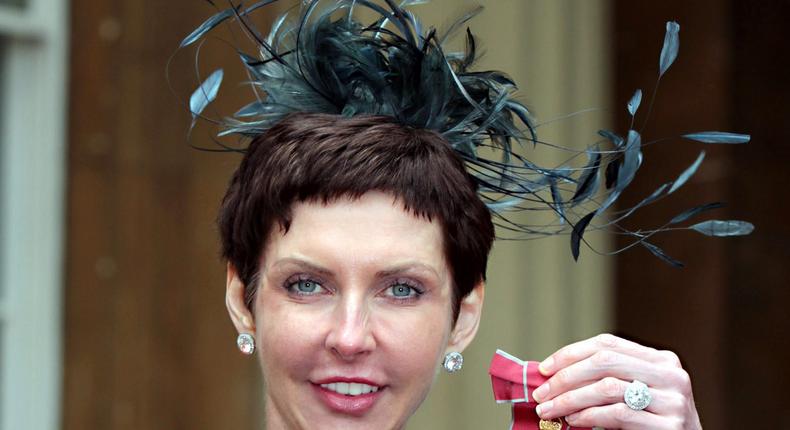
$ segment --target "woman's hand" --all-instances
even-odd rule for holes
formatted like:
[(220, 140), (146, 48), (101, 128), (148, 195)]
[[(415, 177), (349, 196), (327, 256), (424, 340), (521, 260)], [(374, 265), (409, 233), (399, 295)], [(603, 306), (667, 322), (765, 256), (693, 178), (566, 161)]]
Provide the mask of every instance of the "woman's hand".
[[(564, 416), (570, 425), (582, 427), (603, 427), (607, 429), (653, 429), (698, 430), (701, 426), (694, 402), (690, 377), (682, 367), (678, 357), (674, 352), (657, 350), (608, 334), (601, 335), (563, 347), (541, 363), (540, 370), (549, 380), (534, 391), (535, 400), (540, 402), (537, 411), (543, 420)], [(648, 385), (652, 400), (645, 410), (631, 410), (624, 402), (625, 388), (634, 380), (638, 380)]]

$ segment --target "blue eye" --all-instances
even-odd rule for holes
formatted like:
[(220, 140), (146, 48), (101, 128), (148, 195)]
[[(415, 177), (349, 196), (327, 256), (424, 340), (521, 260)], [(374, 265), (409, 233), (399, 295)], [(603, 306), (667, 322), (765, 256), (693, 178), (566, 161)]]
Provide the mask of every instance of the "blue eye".
[(415, 288), (403, 283), (398, 283), (388, 288), (389, 295), (396, 298), (400, 299), (404, 299), (415, 298), (422, 293)]
[(309, 279), (302, 279), (290, 283), (287, 288), (293, 293), (303, 295), (310, 295), (319, 293), (323, 288), (319, 283)]

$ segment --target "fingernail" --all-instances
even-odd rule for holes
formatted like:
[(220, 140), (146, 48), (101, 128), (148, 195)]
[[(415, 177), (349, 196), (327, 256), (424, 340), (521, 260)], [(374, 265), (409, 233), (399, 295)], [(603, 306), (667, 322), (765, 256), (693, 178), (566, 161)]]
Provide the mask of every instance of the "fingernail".
[(575, 413), (565, 417), (565, 421), (569, 423), (570, 424), (572, 424), (578, 419), (579, 415), (578, 413)]
[(548, 383), (545, 383), (537, 388), (537, 389), (533, 391), (533, 397), (536, 401), (540, 401), (541, 399), (545, 398), (549, 391), (549, 387)]
[(543, 417), (550, 412), (553, 406), (553, 401), (549, 401), (544, 403), (540, 404), (536, 407), (536, 411), (539, 416)]
[(551, 371), (554, 364), (554, 360), (553, 357), (549, 357), (539, 364), (539, 371), (544, 374), (546, 374), (550, 372)]

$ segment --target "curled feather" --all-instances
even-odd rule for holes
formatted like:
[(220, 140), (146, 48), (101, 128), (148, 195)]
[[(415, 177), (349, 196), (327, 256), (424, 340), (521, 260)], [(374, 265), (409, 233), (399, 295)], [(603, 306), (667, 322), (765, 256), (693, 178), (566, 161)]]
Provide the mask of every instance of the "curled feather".
[(695, 162), (684, 171), (673, 183), (668, 193), (672, 193), (686, 183), (694, 174), (697, 170), (701, 164), (705, 157), (705, 151), (702, 151), (699, 155)]
[(641, 103), (642, 97), (642, 93), (641, 89), (637, 89), (629, 101), (627, 105), (627, 109), (630, 115), (633, 116), (635, 115), (638, 108)]
[(574, 260), (578, 260), (580, 253), (580, 244), (583, 238), (585, 232), (592, 219), (596, 214), (595, 212), (591, 212), (585, 216), (574, 225), (573, 230), (571, 236), (571, 250)]
[(208, 19), (185, 38), (181, 41), (180, 47), (185, 47), (191, 45), (217, 26), (224, 21), (234, 16), (235, 12), (232, 8), (228, 8), (219, 12)]
[(622, 137), (608, 130), (598, 130), (598, 134), (608, 139), (618, 148), (622, 147), (624, 140)]
[(668, 224), (678, 224), (683, 222), (703, 212), (714, 209), (720, 208), (724, 206), (724, 204), (719, 202), (704, 204), (687, 210), (673, 218)]
[(690, 229), (691, 229), (708, 236), (721, 237), (738, 236), (747, 235), (753, 232), (754, 228), (753, 224), (744, 221), (736, 220), (709, 220), (691, 226)]
[(671, 257), (662, 250), (661, 248), (646, 241), (641, 241), (640, 244), (646, 248), (654, 255), (674, 267), (679, 268), (683, 268), (685, 265), (681, 262)]
[(195, 120), (201, 115), (206, 106), (216, 98), (223, 78), (223, 69), (219, 69), (210, 74), (209, 76), (192, 95), (190, 99), (190, 108), (193, 118), (193, 126)]
[(679, 23), (672, 21), (666, 23), (666, 30), (665, 37), (660, 57), (659, 72), (659, 77), (665, 73), (675, 60), (677, 56), (679, 48), (679, 32), (680, 28)]
[(580, 202), (589, 200), (590, 197), (597, 189), (599, 177), (599, 169), (601, 162), (601, 154), (597, 151), (589, 153), (590, 160), (589, 164), (585, 167), (581, 177), (580, 178), (577, 189), (570, 202), (576, 204)]
[(734, 133), (714, 131), (708, 131), (706, 132), (701, 132), (688, 134), (684, 134), (683, 137), (692, 140), (698, 141), (703, 143), (726, 144), (741, 144), (748, 143), (751, 139), (750, 135)]

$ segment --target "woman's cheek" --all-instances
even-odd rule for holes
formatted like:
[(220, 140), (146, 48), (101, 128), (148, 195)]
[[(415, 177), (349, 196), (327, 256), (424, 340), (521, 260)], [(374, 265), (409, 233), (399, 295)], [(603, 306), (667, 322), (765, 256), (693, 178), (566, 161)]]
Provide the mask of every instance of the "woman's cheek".
[[(291, 303), (284, 303), (273, 298), (265, 306), (261, 306), (257, 326), (261, 343), (260, 356), (264, 368), (278, 369), (278, 372), (303, 375), (307, 373), (315, 364), (315, 359), (318, 355), (323, 344), (321, 337), (321, 329), (325, 324), (318, 315), (302, 305)], [(263, 375), (270, 379), (275, 375)]]
[(387, 355), (393, 369), (397, 369), (400, 374), (417, 376), (423, 378), (427, 375), (432, 379), (449, 336), (450, 328), (450, 313), (441, 306), (426, 305), (407, 309), (397, 309), (379, 313), (379, 332), (378, 336), (379, 346)]

